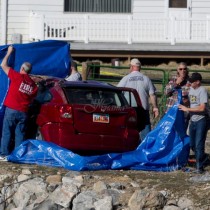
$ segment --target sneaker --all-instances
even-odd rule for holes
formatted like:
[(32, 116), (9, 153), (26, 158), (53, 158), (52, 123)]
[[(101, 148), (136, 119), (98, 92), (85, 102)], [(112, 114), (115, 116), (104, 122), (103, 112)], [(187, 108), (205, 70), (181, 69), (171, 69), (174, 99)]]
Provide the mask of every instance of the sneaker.
[(7, 156), (0, 156), (0, 161), (8, 161), (7, 158)]

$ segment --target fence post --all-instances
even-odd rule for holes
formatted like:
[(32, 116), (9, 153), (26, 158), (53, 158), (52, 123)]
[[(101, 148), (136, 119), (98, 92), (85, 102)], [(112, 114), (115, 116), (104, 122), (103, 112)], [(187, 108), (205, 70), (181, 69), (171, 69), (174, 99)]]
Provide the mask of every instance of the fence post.
[(89, 21), (89, 15), (86, 15), (84, 16), (85, 20), (85, 34), (84, 41), (87, 45), (89, 41), (89, 34), (88, 36), (89, 32), (88, 34), (89, 26), (88, 28), (89, 23), (88, 25)]
[(87, 63), (86, 62), (82, 62), (82, 80), (85, 81), (87, 80)]

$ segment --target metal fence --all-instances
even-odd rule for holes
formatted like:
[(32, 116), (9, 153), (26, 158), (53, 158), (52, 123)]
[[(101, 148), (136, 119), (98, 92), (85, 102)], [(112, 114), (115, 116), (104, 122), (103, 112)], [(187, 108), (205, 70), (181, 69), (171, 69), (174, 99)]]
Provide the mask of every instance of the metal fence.
[[(115, 85), (119, 84), (118, 83), (122, 78), (124, 76), (129, 73), (129, 67), (127, 66), (119, 66), (107, 65), (91, 64), (87, 64), (85, 72), (86, 78), (89, 80), (94, 80), (106, 82)], [(160, 115), (159, 118), (152, 121), (153, 125), (155, 125), (164, 114), (165, 113), (166, 103), (167, 98), (164, 92), (165, 87), (171, 77), (176, 74), (177, 69), (171, 69), (169, 70), (157, 68), (146, 68), (142, 67), (141, 72), (148, 76), (151, 79), (157, 90), (158, 102), (158, 106), (160, 111)], [(202, 74), (203, 80), (202, 82), (204, 86), (206, 86), (210, 94), (210, 72), (206, 70), (201, 70), (189, 69), (189, 73), (198, 72)]]
[[(129, 67), (127, 66), (121, 66), (103, 65), (91, 64), (87, 64), (87, 68), (85, 73), (88, 80), (94, 80), (106, 82), (115, 85), (119, 84), (118, 83), (122, 78), (124, 76), (129, 73)], [(168, 71), (164, 70), (165, 69), (153, 68), (142, 68), (141, 70), (145, 75), (149, 76), (155, 86), (157, 90), (158, 100), (158, 105), (160, 112), (160, 116), (161, 118), (164, 113), (166, 101), (166, 97), (164, 93), (164, 89), (166, 84), (167, 84), (169, 76)]]

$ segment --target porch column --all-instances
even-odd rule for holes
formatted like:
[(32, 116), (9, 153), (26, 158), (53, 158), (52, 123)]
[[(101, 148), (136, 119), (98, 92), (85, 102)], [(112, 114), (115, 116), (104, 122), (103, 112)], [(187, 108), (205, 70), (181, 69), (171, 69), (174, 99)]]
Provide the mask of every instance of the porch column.
[(89, 26), (89, 15), (85, 15), (84, 17), (85, 21), (85, 30), (84, 28), (85, 32), (84, 34), (85, 34), (84, 40), (85, 44), (88, 44), (89, 40), (89, 32), (88, 34), (89, 29), (88, 24)]
[(170, 19), (171, 24), (169, 25), (171, 25), (170, 30), (171, 28), (170, 34), (171, 32), (171, 45), (175, 45), (175, 31), (176, 33), (175, 28), (175, 18), (173, 15)]
[(206, 29), (206, 39), (207, 43), (210, 43), (210, 16), (208, 15), (207, 14), (207, 18)]
[(130, 14), (128, 17), (128, 27), (127, 25), (128, 29), (128, 44), (132, 44), (132, 39), (133, 33), (132, 35), (133, 29), (133, 24), (132, 17)]
[(2, 45), (6, 45), (7, 43), (7, 10), (8, 0), (1, 0), (1, 37), (0, 44)]

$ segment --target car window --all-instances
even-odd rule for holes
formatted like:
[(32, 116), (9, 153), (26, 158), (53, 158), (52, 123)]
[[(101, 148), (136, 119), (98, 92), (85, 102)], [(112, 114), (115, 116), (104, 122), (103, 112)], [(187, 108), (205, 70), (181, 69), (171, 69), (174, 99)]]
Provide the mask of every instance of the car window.
[(129, 103), (131, 107), (138, 107), (137, 102), (133, 93), (128, 91), (124, 91), (124, 95), (128, 103), (128, 105)]
[(52, 86), (53, 85), (46, 85), (45, 81), (42, 81), (38, 83), (38, 92), (36, 97), (35, 100), (41, 104), (43, 104), (50, 101), (52, 99), (52, 95), (49, 90)]
[(120, 107), (128, 105), (127, 104), (127, 102), (124, 97), (121, 91), (109, 90), (88, 89), (65, 88), (64, 87), (64, 91), (66, 95), (68, 102), (74, 104), (90, 104), (97, 105), (112, 106), (116, 106)]

